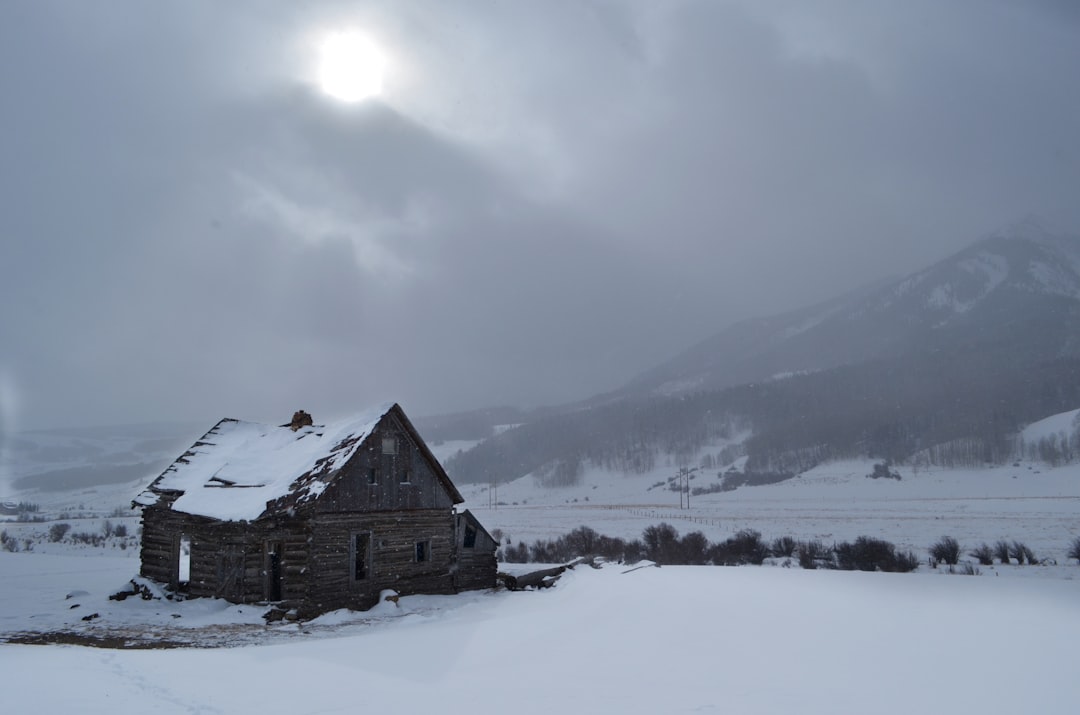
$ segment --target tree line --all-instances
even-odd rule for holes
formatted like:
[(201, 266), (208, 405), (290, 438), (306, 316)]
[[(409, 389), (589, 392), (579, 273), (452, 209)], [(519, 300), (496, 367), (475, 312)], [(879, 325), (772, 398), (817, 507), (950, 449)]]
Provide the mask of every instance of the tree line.
[[(930, 353), (889, 360), (880, 360), (777, 380), (677, 397), (634, 398), (558, 415), (550, 415), (509, 430), (446, 462), (453, 477), (463, 482), (506, 481), (535, 472), (546, 486), (574, 485), (587, 465), (629, 474), (647, 473), (670, 459), (673, 467), (688, 466), (696, 459), (719, 469), (744, 454), (748, 473), (795, 474), (832, 459), (869, 457), (896, 463), (953, 467), (1003, 463), (1023, 454), (1056, 464), (1080, 458), (1080, 435), (1051, 436), (1038, 443), (1019, 445), (1016, 436), (1022, 426), (1080, 405), (1080, 358), (1062, 358), (1018, 366), (996, 354), (976, 350), (947, 356)], [(754, 434), (742, 446), (697, 458), (708, 444), (718, 444), (745, 429)]]

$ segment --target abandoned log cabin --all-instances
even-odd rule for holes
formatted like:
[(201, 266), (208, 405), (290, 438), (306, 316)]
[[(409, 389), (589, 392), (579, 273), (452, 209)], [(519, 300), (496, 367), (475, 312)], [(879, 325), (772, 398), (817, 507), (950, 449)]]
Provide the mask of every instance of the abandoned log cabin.
[(310, 416), (300, 410), (289, 425), (272, 426), (223, 418), (134, 499), (142, 508), (141, 575), (192, 596), (220, 597), (237, 603), (276, 602), (307, 617), (339, 608), (365, 609), (377, 602), (381, 590), (392, 589), (402, 595), (417, 593), (447, 593), (495, 586), (497, 544), (471, 513), (454, 509), (464, 500), (397, 403), (336, 425), (313, 425)]

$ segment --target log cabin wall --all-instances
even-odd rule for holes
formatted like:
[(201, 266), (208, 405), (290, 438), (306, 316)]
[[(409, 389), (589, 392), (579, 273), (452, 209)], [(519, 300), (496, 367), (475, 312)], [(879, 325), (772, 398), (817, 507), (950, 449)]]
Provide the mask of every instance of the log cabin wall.
[[(194, 597), (219, 597), (240, 603), (262, 602), (274, 595), (284, 602), (298, 602), (307, 598), (310, 524), (304, 519), (266, 520), (255, 522), (224, 522), (153, 506), (144, 510), (141, 556), (141, 575)], [(278, 592), (273, 594), (268, 567), (268, 545), (274, 545), (278, 558), (280, 580)], [(180, 583), (181, 543), (183, 539), (191, 550), (188, 559), (188, 581)]]
[[(339, 608), (366, 609), (377, 603), (380, 590), (392, 589), (403, 595), (421, 593), (453, 593), (455, 589), (452, 570), (455, 535), (453, 515), (449, 508), (369, 513), (317, 514), (312, 527), (310, 588), (305, 609), (317, 613)], [(368, 534), (370, 539), (369, 572), (359, 579), (354, 578), (355, 560), (355, 538), (357, 534)], [(424, 542), (424, 561), (417, 559), (417, 542)]]
[(460, 591), (493, 588), (496, 583), (497, 563), (495, 553), (498, 545), (490, 535), (484, 530), (469, 512), (456, 515), (458, 526), (456, 536), (457, 558), (455, 577), (455, 588)]
[(151, 580), (175, 588), (177, 580), (179, 539), (182, 532), (183, 515), (172, 511), (166, 506), (148, 506), (143, 510), (140, 558), (141, 564), (140, 575)]

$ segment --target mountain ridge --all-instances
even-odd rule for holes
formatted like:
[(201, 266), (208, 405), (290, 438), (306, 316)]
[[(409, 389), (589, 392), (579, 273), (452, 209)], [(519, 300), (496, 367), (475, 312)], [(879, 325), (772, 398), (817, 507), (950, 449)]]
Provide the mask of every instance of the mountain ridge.
[[(1080, 405), (1080, 255), (1080, 239), (1051, 232), (1036, 221), (1027, 220), (982, 239), (919, 272), (864, 287), (808, 308), (735, 324), (629, 382), (624, 388), (572, 405), (535, 414), (517, 428), (488, 439), (447, 461), (452, 475), (462, 481), (501, 481), (532, 473), (548, 484), (568, 484), (591, 462), (635, 474), (665, 459), (684, 464), (710, 456), (714, 462), (745, 456), (747, 468), (764, 475), (791, 475), (833, 458), (870, 457), (896, 461), (925, 460), (944, 466), (997, 462), (1012, 455), (1012, 438), (1025, 424)], [(751, 438), (723, 455), (703, 455), (705, 446), (750, 425)]]
[[(1080, 330), (1080, 238), (1053, 233), (1031, 218), (984, 238), (925, 269), (901, 278), (876, 282), (815, 305), (763, 318), (741, 321), (700, 342), (671, 359), (644, 372), (604, 398), (651, 394), (675, 396), (698, 390), (718, 389), (768, 379), (774, 375), (813, 371), (926, 349), (949, 349), (948, 327), (968, 341), (989, 332), (995, 322), (1017, 319), (1015, 305), (1028, 316), (1041, 310), (1068, 320)], [(1043, 353), (1048, 356), (1080, 353), (1080, 339), (1063, 339)]]

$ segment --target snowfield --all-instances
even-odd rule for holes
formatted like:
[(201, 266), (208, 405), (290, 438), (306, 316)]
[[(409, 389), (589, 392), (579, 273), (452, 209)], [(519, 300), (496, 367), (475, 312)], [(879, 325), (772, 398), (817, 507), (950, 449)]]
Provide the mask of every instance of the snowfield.
[[(332, 713), (336, 712), (695, 713), (1057, 713), (1076, 713), (1080, 687), (1075, 675), (1075, 651), (1080, 639), (1080, 566), (1065, 557), (1069, 545), (1080, 533), (1080, 464), (1057, 467), (1028, 462), (972, 470), (900, 469), (901, 479), (868, 479), (872, 461), (830, 463), (778, 484), (693, 496), (690, 509), (680, 509), (680, 495), (665, 488), (672, 467), (633, 477), (588, 470), (577, 487), (542, 489), (530, 476), (499, 487), (496, 499), (487, 485), (463, 485), (466, 502), (488, 529), (513, 542), (555, 538), (583, 524), (612, 537), (639, 538), (644, 528), (666, 520), (683, 533), (700, 529), (713, 542), (750, 527), (770, 539), (783, 535), (832, 543), (864, 535), (886, 539), (926, 560), (928, 546), (945, 534), (956, 537), (966, 553), (983, 541), (1022, 540), (1045, 564), (980, 566), (975, 577), (922, 566), (912, 574), (805, 571), (773, 558), (771, 567), (576, 567), (548, 591), (485, 591), (452, 596), (412, 596), (362, 613), (338, 611), (309, 622), (264, 624), (264, 607), (206, 599), (175, 601), (162, 598), (109, 600), (138, 573), (137, 519), (121, 508), (146, 482), (67, 492), (19, 493), (16, 497), (41, 504), (41, 522), (0, 524), (20, 550), (0, 553), (0, 687), (11, 712), (149, 713)], [(50, 543), (47, 532), (58, 520), (72, 524), (70, 534), (103, 532), (106, 520), (129, 531), (96, 547), (66, 539)], [(699, 471), (691, 486), (706, 487), (717, 478)], [(115, 646), (36, 645), (43, 640)]]
[[(580, 565), (551, 589), (531, 593), (487, 592), (455, 597), (413, 597), (379, 607), (374, 614), (329, 614), (325, 631), (293, 625), (276, 628), (289, 636), (281, 642), (218, 649), (110, 650), (69, 646), (0, 645), (0, 684), (11, 712), (174, 713), (492, 712), (510, 709), (522, 713), (856, 713), (1074, 713), (1080, 698), (1074, 655), (1080, 636), (1080, 581), (809, 571), (782, 568), (648, 567), (632, 571), (610, 564), (599, 571)], [(12, 588), (10, 578), (2, 579), (5, 609), (52, 611), (72, 586), (94, 590), (127, 577), (136, 561), (122, 558), (85, 558), (87, 569), (76, 570), (60, 556), (0, 553), (0, 569), (17, 583), (38, 571), (34, 588)], [(171, 604), (188, 619), (188, 608), (203, 614), (214, 602)], [(130, 600), (115, 605), (114, 619), (127, 607), (140, 614), (149, 602)], [(82, 609), (104, 606), (82, 595)]]

